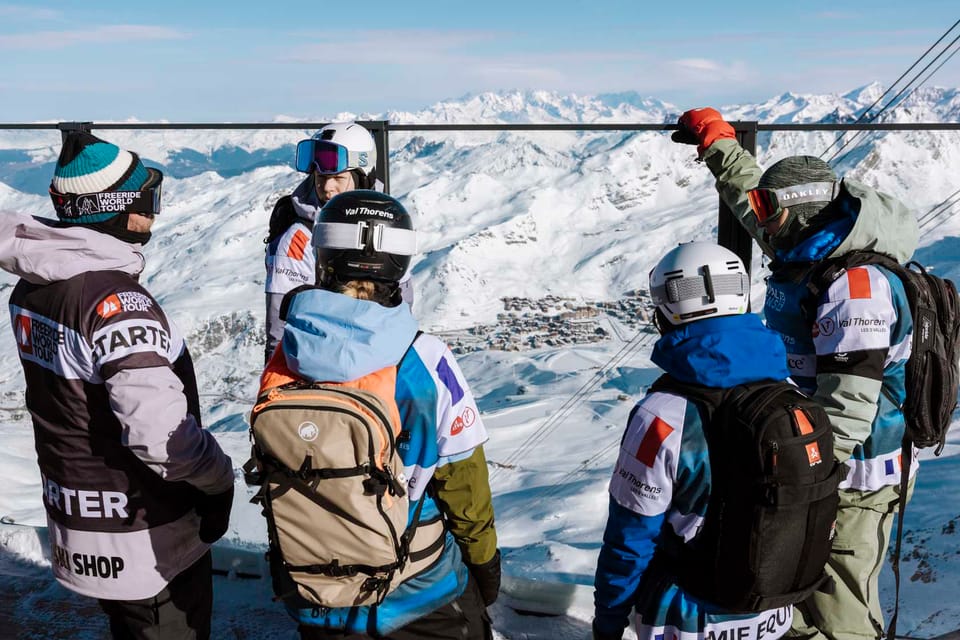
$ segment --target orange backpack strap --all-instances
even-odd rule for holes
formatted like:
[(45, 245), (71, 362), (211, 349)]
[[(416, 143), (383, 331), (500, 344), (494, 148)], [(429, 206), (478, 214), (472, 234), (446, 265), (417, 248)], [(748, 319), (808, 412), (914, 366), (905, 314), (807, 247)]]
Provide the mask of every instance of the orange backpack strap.
[[(397, 405), (395, 401), (397, 364), (380, 369), (357, 380), (338, 383), (325, 382), (324, 384), (353, 388), (371, 392), (385, 400), (389, 413), (389, 417), (395, 436), (401, 431), (401, 422)], [(283, 385), (302, 380), (288, 368), (282, 349), (278, 346), (263, 372), (261, 378), (258, 396)]]
[(259, 395), (274, 388), (300, 380), (289, 368), (287, 365), (285, 356), (280, 345), (278, 345), (261, 375)]
[(396, 389), (397, 365), (386, 367), (353, 381), (338, 383), (325, 383), (337, 386), (342, 386), (370, 392), (384, 400), (388, 410), (394, 437), (401, 432), (401, 422), (399, 412), (395, 398)]

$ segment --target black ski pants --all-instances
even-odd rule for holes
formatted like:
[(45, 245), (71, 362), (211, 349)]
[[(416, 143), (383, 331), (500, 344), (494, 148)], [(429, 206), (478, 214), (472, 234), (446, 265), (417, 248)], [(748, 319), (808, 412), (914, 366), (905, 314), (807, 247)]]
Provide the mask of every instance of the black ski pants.
[[(460, 597), (448, 604), (381, 638), (381, 640), (492, 640), (493, 636), (490, 618), (487, 613), (475, 581), (470, 577), (466, 589)], [(313, 626), (299, 625), (300, 640), (370, 640), (371, 636), (357, 634), (345, 635), (343, 631), (331, 630)]]
[(114, 640), (208, 640), (210, 636), (213, 594), (212, 579), (212, 557), (209, 551), (193, 565), (179, 574), (155, 597), (139, 600), (98, 600), (100, 607), (109, 615), (111, 633)]

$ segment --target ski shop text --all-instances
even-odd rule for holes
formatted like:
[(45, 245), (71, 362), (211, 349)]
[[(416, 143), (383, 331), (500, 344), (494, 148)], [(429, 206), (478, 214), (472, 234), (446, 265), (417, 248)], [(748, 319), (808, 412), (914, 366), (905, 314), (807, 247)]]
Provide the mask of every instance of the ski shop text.
[(71, 553), (67, 548), (54, 544), (52, 548), (54, 560), (61, 568), (83, 576), (116, 579), (126, 566), (122, 557), (116, 556), (103, 556), (91, 554), (84, 554), (76, 552)]

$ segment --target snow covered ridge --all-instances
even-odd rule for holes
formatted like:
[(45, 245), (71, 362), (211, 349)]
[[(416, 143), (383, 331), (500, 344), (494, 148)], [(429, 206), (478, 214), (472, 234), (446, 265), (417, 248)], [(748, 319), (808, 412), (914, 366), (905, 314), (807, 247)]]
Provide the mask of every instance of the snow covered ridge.
[[(718, 199), (708, 170), (695, 161), (696, 151), (658, 132), (491, 132), (391, 133), (391, 188), (414, 214), (423, 253), (414, 260), (415, 313), (425, 330), (441, 332), (452, 344), (458, 334), (484, 345), (470, 328), (498, 326), (500, 313), (523, 314), (553, 300), (569, 301), (572, 311), (602, 302), (617, 310), (636, 301), (654, 261), (679, 241), (714, 239)], [(204, 421), (240, 467), (250, 451), (245, 427), (263, 359), (263, 241), (272, 204), (303, 178), (291, 168), (295, 144), (311, 130), (123, 131), (95, 132), (165, 169), (164, 206), (147, 249), (144, 282), (185, 335), (197, 367)], [(568, 321), (595, 322), (605, 333), (577, 330), (591, 339), (552, 347), (532, 341), (517, 352), (486, 348), (458, 355), (492, 434), (486, 453), (492, 464), (498, 527), (508, 574), (590, 585), (606, 511), (606, 482), (630, 403), (658, 374), (647, 358), (653, 337), (600, 381), (590, 396), (522, 462), (508, 467), (497, 467), (609, 361), (638, 329), (611, 312)], [(953, 498), (960, 436), (955, 427), (945, 458), (927, 462), (906, 525), (914, 534), (905, 555), (907, 613), (901, 613), (901, 630), (923, 638), (958, 627), (960, 611), (954, 602), (960, 570), (954, 537), (960, 498)], [(330, 114), (305, 120), (386, 119), (396, 123), (548, 122), (672, 122), (688, 105), (674, 105), (632, 94), (585, 96), (517, 92), (468, 96), (412, 113)], [(960, 149), (956, 132), (899, 132), (866, 136), (838, 170), (895, 195), (923, 214), (960, 188)], [(1, 313), (0, 326), (0, 512), (28, 525), (44, 524), (29, 416), (24, 412), (23, 383), (7, 313)], [(53, 217), (47, 190), (61, 142), (58, 131), (0, 131), (0, 209)], [(772, 122), (851, 121), (883, 92), (874, 84), (839, 96), (781, 95), (757, 105), (716, 105), (728, 118)], [(943, 215), (925, 230), (918, 257), (941, 274), (960, 280), (960, 216)], [(897, 121), (960, 122), (960, 100), (957, 89), (921, 89), (888, 117)], [(761, 164), (795, 153), (821, 154), (836, 137), (827, 133), (776, 133), (759, 136)], [(266, 536), (259, 512), (238, 492), (227, 542), (261, 545)], [(754, 308), (762, 307), (764, 269), (755, 255)], [(500, 632), (525, 628), (501, 609), (494, 612)], [(37, 547), (16, 547), (16, 562), (39, 562)], [(15, 280), (0, 273), (0, 289), (8, 295)], [(569, 623), (584, 636), (589, 624)], [(254, 595), (268, 600), (269, 584)], [(229, 589), (249, 595), (249, 586)]]

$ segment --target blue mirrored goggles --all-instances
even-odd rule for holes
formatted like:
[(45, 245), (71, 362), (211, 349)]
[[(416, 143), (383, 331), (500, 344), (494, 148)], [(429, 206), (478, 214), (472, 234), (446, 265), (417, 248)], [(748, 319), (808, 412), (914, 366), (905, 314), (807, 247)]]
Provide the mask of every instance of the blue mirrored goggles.
[(352, 152), (345, 146), (326, 140), (307, 139), (299, 142), (296, 151), (296, 170), (306, 173), (315, 172), (321, 175), (331, 175), (341, 173), (349, 170), (366, 168), (371, 160), (367, 151)]

